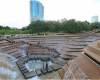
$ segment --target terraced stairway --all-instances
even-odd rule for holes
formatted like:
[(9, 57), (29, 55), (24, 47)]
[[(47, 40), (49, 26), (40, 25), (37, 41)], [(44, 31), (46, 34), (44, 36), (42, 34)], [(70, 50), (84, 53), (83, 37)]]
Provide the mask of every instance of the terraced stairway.
[(88, 46), (84, 49), (84, 53), (94, 60), (100, 64), (100, 40), (97, 41)]
[[(52, 70), (54, 70), (55, 69), (56, 70), (56, 67), (55, 66), (57, 66), (58, 68), (60, 68), (65, 65), (64, 64), (68, 63), (70, 60), (72, 60), (78, 56), (80, 56), (80, 54), (82, 54), (82, 51), (84, 47), (86, 47), (87, 45), (95, 41), (100, 39), (100, 36), (98, 35), (96, 36), (96, 35), (89, 35), (89, 36), (80, 36), (81, 35), (71, 36), (69, 35), (69, 36), (47, 36), (47, 37), (39, 37), (37, 36), (37, 37), (35, 37), (33, 36), (33, 37), (26, 37), (25, 38), (23, 37), (22, 38), (20, 37), (20, 38), (13, 38), (13, 41), (3, 40), (0, 41), (0, 51), (2, 51), (3, 53), (8, 54), (14, 56), (16, 59), (20, 59), (21, 58), (21, 55), (18, 50), (20, 43), (19, 43), (21, 39), (25, 39), (27, 43), (28, 42), (29, 44), (31, 44), (30, 48), (29, 48), (29, 55), (30, 55), (30, 58), (33, 58), (33, 57), (37, 59), (37, 58), (40, 58), (41, 57), (42, 58), (42, 54), (44, 56), (45, 55), (47, 57), (49, 56), (52, 55), (51, 60), (53, 60), (55, 65), (49, 67), (48, 72), (52, 72)], [(26, 78), (29, 78), (38, 74), (40, 74), (40, 70), (38, 70), (35, 73), (34, 72), (28, 73), (27, 70), (25, 67), (23, 67), (23, 65), (21, 65), (21, 63), (18, 65), (23, 68), (20, 68), (21, 69), (21, 71), (26, 71), (21, 73), (25, 73), (26, 72), (27, 74), (23, 74)], [(97, 54), (99, 54), (99, 47), (100, 47), (100, 45), (99, 44), (95, 45), (95, 47), (92, 47), (90, 46), (89, 49), (91, 49), (91, 54), (87, 53), (87, 55), (91, 55), (93, 51), (96, 52)], [(97, 56), (96, 57), (94, 55), (91, 57), (94, 58), (94, 59), (97, 58)], [(100, 59), (98, 58), (97, 61), (100, 61)], [(45, 73), (45, 71), (43, 72), (43, 71), (41, 71), (42, 73)], [(16, 43), (13, 43), (13, 41)], [(96, 48), (97, 50), (94, 50)], [(55, 53), (57, 53), (57, 55)], [(59, 54), (59, 56), (57, 56)], [(56, 55), (57, 57), (55, 57)], [(34, 75), (32, 75), (34, 73)], [(40, 43), (38, 44), (38, 43)], [(36, 45), (34, 46), (34, 45)], [(54, 53), (52, 54), (52, 53)], [(47, 55), (48, 54), (48, 56)], [(54, 57), (52, 58), (52, 57)], [(38, 46), (37, 46), (38, 45)], [(43, 57), (44, 58), (44, 57)], [(23, 59), (23, 58), (22, 58)], [(59, 67), (60, 66), (60, 67)], [(32, 74), (31, 73), (32, 73)], [(29, 76), (28, 76), (29, 75)]]
[(86, 47), (83, 49), (83, 53), (79, 56), (71, 61), (70, 61), (65, 65), (64, 66), (59, 72), (62, 78), (62, 79), (67, 80), (71, 79), (71, 80), (75, 79), (73, 80), (78, 80), (76, 79), (81, 80), (81, 79), (85, 80), (89, 79), (90, 80), (99, 80), (100, 78), (100, 40), (97, 41), (90, 44)]
[(2, 53), (11, 55), (17, 59), (17, 58), (21, 56), (21, 55), (18, 50), (19, 43), (13, 43), (6, 40), (2, 40), (0, 44), (0, 50)]

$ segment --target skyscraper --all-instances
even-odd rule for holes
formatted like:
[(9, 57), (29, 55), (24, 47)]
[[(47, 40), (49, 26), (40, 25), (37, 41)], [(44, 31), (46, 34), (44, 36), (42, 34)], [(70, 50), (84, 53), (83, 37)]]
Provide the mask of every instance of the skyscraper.
[(91, 21), (92, 23), (97, 22), (98, 22), (98, 16), (92, 16)]
[(30, 3), (30, 13), (31, 23), (32, 21), (43, 20), (44, 14), (44, 7), (41, 2), (40, 2), (37, 0), (31, 0)]

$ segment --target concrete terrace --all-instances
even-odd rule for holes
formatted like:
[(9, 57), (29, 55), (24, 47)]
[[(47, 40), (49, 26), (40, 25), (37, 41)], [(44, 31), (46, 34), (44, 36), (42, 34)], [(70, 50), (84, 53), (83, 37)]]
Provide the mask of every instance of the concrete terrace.
[[(15, 36), (7, 38), (2, 37), (0, 41), (0, 52), (2, 52), (6, 54), (12, 55), (17, 61), (17, 64), (23, 76), (21, 77), (28, 79), (33, 77), (37, 75), (38, 76), (42, 79), (48, 79), (49, 77), (53, 79), (63, 78), (62, 77), (60, 69), (62, 69), (65, 64), (69, 64), (67, 63), (72, 60), (81, 55), (82, 55), (83, 48), (84, 48), (89, 44), (90, 44), (95, 41), (100, 39), (100, 35), (98, 34), (74, 34), (76, 35), (71, 34), (69, 35), (62, 35), (46, 36), (34, 36), (30, 35), (26, 36), (26, 35)], [(28, 44), (32, 44), (31, 45), (29, 49), (29, 54), (31, 58), (39, 59), (38, 58), (44, 59), (44, 57), (49, 58), (53, 61), (53, 65), (49, 67), (49, 71), (45, 72), (44, 70), (44, 72), (40, 70), (35, 71), (37, 72), (31, 71), (33, 72), (27, 73), (29, 72), (25, 67), (23, 64), (29, 60), (27, 57), (23, 58), (22, 56), (21, 58), (21, 55), (18, 50), (19, 44), (20, 46), (20, 41), (21, 39), (25, 39)], [(56, 74), (56, 78), (54, 77)], [(53, 58), (49, 57), (52, 56)], [(25, 73), (27, 74), (24, 74)], [(45, 74), (46, 73), (48, 74)], [(42, 74), (44, 75), (41, 75)], [(53, 74), (55, 75), (52, 75)]]

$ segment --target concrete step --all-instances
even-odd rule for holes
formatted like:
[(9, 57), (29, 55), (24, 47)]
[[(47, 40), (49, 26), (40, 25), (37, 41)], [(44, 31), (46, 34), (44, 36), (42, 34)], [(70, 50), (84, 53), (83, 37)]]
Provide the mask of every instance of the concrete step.
[(92, 52), (94, 52), (95, 55), (96, 53), (99, 57), (100, 53), (100, 48), (99, 48), (95, 46), (88, 46), (88, 50)]
[(96, 54), (92, 51), (87, 48), (85, 48), (84, 50), (84, 54), (85, 53), (97, 61), (100, 62), (100, 55)]
[(38, 76), (42, 75), (42, 73), (40, 69), (36, 69), (35, 71), (37, 75)]
[(31, 78), (35, 76), (36, 76), (36, 72), (34, 71), (30, 71), (32, 72), (25, 73), (23, 74), (26, 80), (27, 79)]

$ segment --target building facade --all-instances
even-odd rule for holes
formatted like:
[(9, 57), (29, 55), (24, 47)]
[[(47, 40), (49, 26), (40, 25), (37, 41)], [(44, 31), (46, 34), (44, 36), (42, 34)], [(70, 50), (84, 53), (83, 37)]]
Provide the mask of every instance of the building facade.
[(92, 16), (91, 21), (92, 23), (97, 22), (98, 22), (98, 18), (99, 20), (98, 16)]
[(30, 13), (31, 23), (32, 21), (43, 20), (44, 16), (44, 7), (41, 2), (40, 2), (37, 0), (31, 0), (30, 3)]

